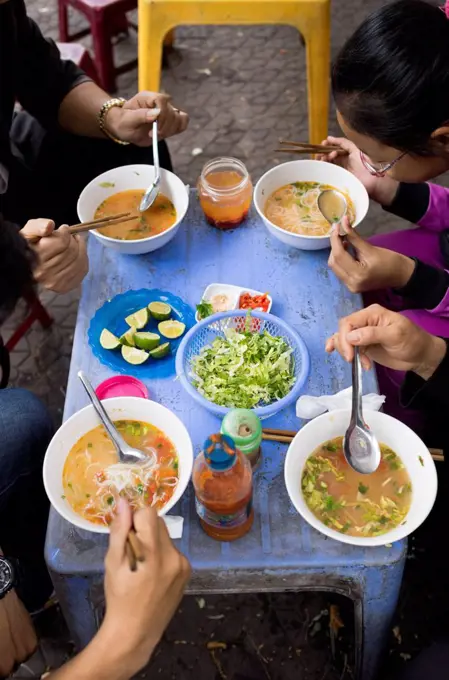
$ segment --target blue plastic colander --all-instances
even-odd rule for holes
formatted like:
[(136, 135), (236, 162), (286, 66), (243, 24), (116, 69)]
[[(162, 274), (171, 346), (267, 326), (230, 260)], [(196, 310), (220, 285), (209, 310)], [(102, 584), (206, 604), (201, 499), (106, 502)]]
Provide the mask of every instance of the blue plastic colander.
[[(216, 314), (201, 321), (192, 328), (186, 335), (179, 346), (176, 357), (176, 373), (183, 387), (194, 400), (212, 413), (223, 418), (230, 409), (213, 403), (201, 395), (194, 386), (194, 377), (191, 367), (191, 360), (198, 355), (203, 347), (210, 346), (217, 336), (224, 336), (224, 331), (231, 328), (243, 329), (245, 322), (245, 313), (241, 310)], [(292, 356), (296, 380), (289, 394), (280, 400), (267, 405), (254, 408), (254, 412), (262, 419), (272, 416), (288, 406), (297, 399), (309, 373), (310, 361), (308, 350), (303, 340), (298, 333), (282, 320), (275, 316), (264, 312), (251, 311), (251, 326), (254, 332), (262, 332), (266, 330), (270, 335), (282, 337), (293, 350)]]

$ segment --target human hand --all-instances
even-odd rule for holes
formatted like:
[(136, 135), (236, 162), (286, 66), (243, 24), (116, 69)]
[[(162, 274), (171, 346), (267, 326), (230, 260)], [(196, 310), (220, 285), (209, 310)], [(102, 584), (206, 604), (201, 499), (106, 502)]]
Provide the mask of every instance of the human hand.
[(389, 368), (402, 371), (413, 371), (425, 380), (429, 379), (444, 358), (447, 346), (445, 340), (429, 334), (401, 314), (388, 310), (378, 305), (372, 305), (344, 318), (339, 321), (339, 330), (326, 341), (326, 352), (330, 353), (336, 350), (346, 361), (351, 362), (354, 356), (354, 346), (360, 347), (361, 351), (360, 355), (362, 364), (365, 369), (371, 368), (372, 361)]
[(54, 221), (41, 218), (28, 221), (24, 228), (19, 232), (26, 239), (38, 258), (34, 274), (35, 280), (45, 288), (58, 293), (65, 293), (77, 287), (88, 272), (88, 260), (85, 240), (81, 235), (70, 235), (67, 226), (62, 226), (56, 231)]
[(152, 124), (157, 118), (158, 124), (158, 139), (165, 139), (184, 132), (188, 126), (189, 118), (187, 113), (178, 110), (171, 105), (169, 96), (161, 93), (141, 92), (126, 102), (123, 107), (112, 107), (107, 114), (105, 123), (108, 130), (118, 139), (132, 143), (138, 146), (146, 147), (152, 145)]
[(346, 233), (347, 242), (354, 248), (357, 260), (348, 251), (340, 235), (339, 227), (333, 229), (330, 236), (331, 248), (328, 264), (333, 273), (344, 283), (350, 292), (357, 293), (386, 288), (400, 288), (406, 285), (414, 272), (415, 264), (413, 260), (403, 255), (390, 250), (375, 246), (362, 238), (349, 224), (349, 220), (346, 216), (340, 223), (340, 229)]
[[(109, 639), (110, 645), (127, 666), (132, 663), (135, 673), (146, 664), (178, 606), (190, 576), (190, 567), (186, 558), (176, 549), (169, 536), (165, 523), (152, 508), (137, 511), (133, 518), (128, 503), (121, 498), (119, 502), (118, 514), (111, 526), (110, 544), (105, 563), (106, 571), (105, 580), (106, 614), (101, 633)], [(136, 572), (130, 570), (125, 548), (128, 534), (133, 524), (146, 561), (138, 562)]]
[(345, 138), (337, 138), (329, 136), (322, 144), (336, 145), (340, 147), (342, 151), (334, 151), (328, 154), (321, 154), (317, 155), (317, 159), (335, 164), (346, 169), (359, 179), (365, 187), (370, 198), (384, 206), (390, 205), (393, 201), (398, 189), (399, 183), (387, 175), (383, 177), (377, 177), (371, 174), (363, 164), (360, 155), (360, 151), (352, 142)]

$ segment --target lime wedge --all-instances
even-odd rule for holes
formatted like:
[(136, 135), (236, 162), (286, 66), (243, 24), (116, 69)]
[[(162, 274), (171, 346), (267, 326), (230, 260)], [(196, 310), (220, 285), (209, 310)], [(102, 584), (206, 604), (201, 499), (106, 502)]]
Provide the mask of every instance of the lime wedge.
[(172, 308), (168, 304), (158, 301), (149, 303), (148, 308), (150, 313), (153, 318), (159, 321), (163, 321), (169, 319), (172, 313)]
[(135, 347), (134, 335), (135, 335), (136, 330), (135, 328), (131, 328), (123, 334), (120, 338), (119, 340), (122, 345), (131, 347)]
[(185, 324), (179, 321), (175, 320), (162, 321), (162, 322), (158, 324), (158, 331), (165, 337), (169, 339), (176, 339), (183, 335), (185, 331)]
[(169, 354), (170, 350), (170, 344), (167, 342), (150, 351), (149, 354), (151, 358), (155, 359), (159, 359), (163, 358)]
[(134, 365), (139, 365), (144, 363), (148, 358), (148, 353), (136, 348), (124, 345), (121, 350), (123, 358), (127, 363)]
[(148, 323), (149, 317), (148, 308), (143, 308), (125, 318), (125, 322), (131, 327), (135, 329), (141, 329)]
[(134, 337), (135, 347), (145, 350), (152, 350), (157, 347), (160, 343), (160, 336), (157, 334), (149, 332), (135, 332)]
[(100, 338), (100, 344), (102, 348), (109, 350), (114, 350), (118, 348), (121, 344), (120, 340), (115, 335), (105, 328), (101, 333)]

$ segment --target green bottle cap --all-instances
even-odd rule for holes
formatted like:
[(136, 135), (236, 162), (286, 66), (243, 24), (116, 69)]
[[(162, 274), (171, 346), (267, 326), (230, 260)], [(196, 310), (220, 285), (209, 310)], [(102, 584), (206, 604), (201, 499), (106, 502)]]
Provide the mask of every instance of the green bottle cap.
[(260, 449), (262, 438), (262, 427), (261, 422), (257, 415), (252, 410), (246, 409), (234, 409), (229, 411), (223, 420), (221, 427), (221, 433), (232, 438), (238, 449), (247, 456), (255, 453)]

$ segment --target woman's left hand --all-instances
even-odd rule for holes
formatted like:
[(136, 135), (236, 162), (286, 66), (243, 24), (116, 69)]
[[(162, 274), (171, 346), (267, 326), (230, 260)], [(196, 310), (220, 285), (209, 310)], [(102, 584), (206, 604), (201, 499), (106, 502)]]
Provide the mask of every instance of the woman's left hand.
[(121, 140), (143, 147), (148, 147), (153, 143), (152, 136), (152, 124), (157, 118), (158, 124), (158, 135), (159, 139), (169, 138), (185, 131), (188, 125), (189, 119), (188, 114), (175, 108), (171, 105), (169, 96), (161, 93), (141, 92), (130, 99), (121, 107), (113, 107), (107, 114), (105, 121), (106, 127), (111, 134)]
[(357, 260), (348, 252), (339, 234), (339, 228), (335, 226), (330, 236), (331, 246), (331, 252), (328, 262), (330, 268), (333, 272), (346, 286), (350, 292), (357, 293), (386, 288), (402, 288), (408, 283), (414, 271), (415, 265), (413, 260), (399, 253), (375, 246), (366, 241), (353, 230), (349, 223), (349, 219), (344, 217), (340, 226), (345, 231), (348, 243), (355, 249)]

